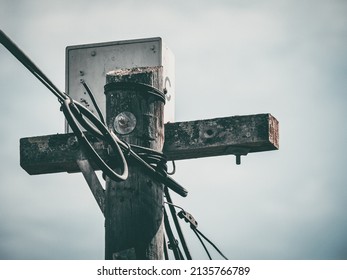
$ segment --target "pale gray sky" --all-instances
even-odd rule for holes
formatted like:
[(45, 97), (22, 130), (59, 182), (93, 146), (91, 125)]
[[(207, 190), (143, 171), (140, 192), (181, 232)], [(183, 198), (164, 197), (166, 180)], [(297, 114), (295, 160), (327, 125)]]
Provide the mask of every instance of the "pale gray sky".
[[(176, 203), (182, 206), (198, 220), (200, 230), (213, 240), (230, 259), (347, 259), (347, 176), (346, 171), (347, 153), (344, 146), (347, 142), (346, 110), (347, 68), (347, 2), (341, 0), (319, 1), (235, 1), (86, 1), (0, 0), (0, 26), (60, 88), (65, 89), (65, 47), (71, 45), (161, 36), (176, 56), (176, 121), (192, 120), (225, 116), (272, 113), (280, 121), (280, 151), (247, 155), (237, 167), (233, 156), (189, 160), (177, 162), (177, 173), (173, 177), (189, 190), (188, 198), (173, 197)], [(81, 174), (62, 174), (30, 176), (19, 166), (19, 138), (64, 132), (64, 120), (55, 97), (45, 88), (1, 46), (0, 51), (0, 123), (2, 131), (0, 153), (0, 259), (104, 259), (104, 229), (103, 218)], [(182, 224), (195, 259), (207, 258), (205, 253), (186, 225)]]

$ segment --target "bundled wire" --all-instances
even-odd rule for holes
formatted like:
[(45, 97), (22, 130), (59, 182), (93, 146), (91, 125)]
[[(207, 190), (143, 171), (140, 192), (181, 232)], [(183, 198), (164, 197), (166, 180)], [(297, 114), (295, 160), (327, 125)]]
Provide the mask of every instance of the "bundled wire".
[(166, 188), (164, 188), (164, 192), (166, 200), (166, 203), (168, 206), (177, 232), (187, 260), (192, 260), (192, 256), (191, 255), (188, 247), (183, 234), (180, 224), (177, 217), (176, 209), (174, 208), (178, 207), (172, 203), (172, 201), (169, 190)]
[[(111, 131), (107, 127), (102, 116), (101, 111), (97, 109), (100, 119), (99, 119), (89, 110), (86, 107), (74, 100), (65, 93), (61, 92), (46, 76), (24, 53), (16, 44), (10, 40), (3, 31), (0, 30), (0, 41), (27, 69), (51, 91), (58, 99), (62, 107), (63, 113), (79, 142), (87, 153), (93, 159), (101, 171), (112, 180), (117, 181), (123, 181), (127, 179), (128, 175), (128, 166), (124, 154), (133, 159), (139, 164), (144, 167), (148, 174), (174, 191), (182, 196), (187, 196), (188, 191), (170, 177), (165, 172), (159, 172), (150, 164), (132, 150), (132, 146), (121, 140)], [(81, 127), (94, 135), (99, 139), (104, 141), (109, 144), (118, 161), (117, 168), (111, 167), (99, 156), (87, 138), (84, 131), (82, 131)], [(136, 87), (145, 87), (148, 91), (152, 91), (158, 95), (158, 91), (147, 85), (140, 84)], [(89, 94), (91, 95), (87, 87), (84, 83), (84, 86)], [(93, 103), (98, 107), (94, 99)], [(123, 82), (121, 86), (126, 86)], [(134, 86), (132, 83), (128, 86)]]
[[(184, 258), (179, 246), (178, 242), (173, 233), (166, 210), (164, 209), (164, 224), (166, 233), (168, 237), (169, 242), (168, 244), (169, 250), (170, 248), (173, 252), (174, 256), (176, 260), (184, 260)], [(165, 245), (164, 247), (166, 247)]]
[[(189, 224), (190, 224), (190, 227), (197, 237), (204, 249), (209, 259), (212, 260), (211, 254), (210, 253), (208, 249), (203, 240), (203, 239), (209, 243), (225, 260), (229, 260), (214, 243), (204, 235), (201, 231), (197, 229), (198, 223), (190, 213), (186, 212), (183, 208), (172, 203), (172, 201), (169, 197), (169, 200), (165, 203), (169, 205), (169, 207), (178, 208), (182, 210), (177, 214), (178, 217), (182, 219)], [(178, 233), (180, 234), (181, 229), (179, 228), (181, 227), (176, 227)], [(166, 194), (166, 198), (171, 196), (167, 196), (168, 192), (168, 190), (164, 193)], [(175, 218), (173, 214), (173, 220), (177, 219), (177, 218), (176, 216)], [(185, 240), (184, 243), (185, 245)]]
[[(205, 239), (208, 243), (210, 243), (217, 252), (226, 260), (228, 260), (228, 259), (218, 248), (215, 244), (211, 241), (203, 234), (196, 228), (194, 229), (193, 230), (197, 236), (198, 236), (201, 243), (204, 244), (200, 237), (200, 236)], [(211, 260), (211, 258), (207, 250), (205, 245), (203, 245), (205, 249), (205, 250), (209, 256), (210, 258)]]

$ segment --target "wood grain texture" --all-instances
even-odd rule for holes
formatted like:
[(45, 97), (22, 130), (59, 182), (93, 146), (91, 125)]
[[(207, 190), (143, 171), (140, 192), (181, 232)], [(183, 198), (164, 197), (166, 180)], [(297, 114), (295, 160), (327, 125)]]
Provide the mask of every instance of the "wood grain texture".
[[(277, 120), (271, 114), (260, 114), (256, 115), (237, 116), (185, 122), (169, 123), (165, 124), (165, 139), (163, 151), (167, 156), (169, 160), (175, 160), (234, 154), (246, 151), (250, 153), (275, 150), (279, 149), (279, 125)], [(24, 138), (20, 139), (20, 164), (30, 175), (63, 172), (80, 172), (76, 163), (76, 159), (83, 159), (88, 158), (81, 150), (76, 138), (73, 134), (57, 134), (52, 135)], [(88, 134), (89, 139), (98, 153), (104, 160), (109, 161), (113, 159), (108, 156), (107, 144)], [(98, 168), (91, 162), (94, 169)]]
[(274, 117), (269, 114), (258, 114), (260, 115), (239, 116), (175, 123), (168, 123), (165, 127), (165, 141), (164, 152), (169, 158), (175, 160), (234, 154), (242, 153), (240, 154), (274, 150), (279, 148), (278, 129), (278, 122)]
[[(120, 259), (153, 260), (164, 259), (163, 200), (163, 185), (149, 177), (144, 170), (133, 162), (128, 161), (129, 173), (127, 180), (119, 183), (106, 178), (105, 207), (105, 259)], [(107, 83), (105, 87), (106, 101), (106, 122), (109, 128), (115, 131), (118, 137), (128, 143), (137, 145), (159, 151), (163, 150), (164, 136), (164, 100), (160, 100), (154, 95), (145, 90), (137, 89), (127, 86), (119, 88), (118, 83), (138, 83), (152, 86), (162, 91), (161, 79), (162, 73), (162, 67), (148, 67), (128, 70), (119, 70), (106, 77)], [(119, 129), (119, 120), (116, 116), (125, 112), (132, 113), (137, 122), (132, 131), (123, 134), (123, 130)]]

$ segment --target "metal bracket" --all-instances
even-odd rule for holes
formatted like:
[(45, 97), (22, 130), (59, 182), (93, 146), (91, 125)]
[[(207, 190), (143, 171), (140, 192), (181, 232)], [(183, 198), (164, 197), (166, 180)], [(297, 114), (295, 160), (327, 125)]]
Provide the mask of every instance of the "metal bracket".
[(234, 154), (236, 157), (236, 164), (239, 165), (241, 164), (241, 156), (245, 156), (250, 152), (250, 148), (238, 147), (233, 147), (231, 146), (226, 148), (226, 152), (230, 154)]
[(198, 224), (197, 222), (191, 214), (182, 210), (182, 211), (179, 212), (178, 215), (180, 218), (185, 220), (185, 222), (190, 223), (191, 228), (193, 228), (193, 229), (197, 228)]

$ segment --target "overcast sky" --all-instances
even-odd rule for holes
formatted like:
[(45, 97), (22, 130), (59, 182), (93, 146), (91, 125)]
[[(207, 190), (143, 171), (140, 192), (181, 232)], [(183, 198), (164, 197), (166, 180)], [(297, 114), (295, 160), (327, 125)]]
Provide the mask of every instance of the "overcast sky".
[[(347, 2), (343, 0), (275, 1), (214, 0), (210, 1), (86, 1), (0, 0), (0, 26), (63, 91), (65, 84), (65, 47), (71, 45), (161, 36), (176, 56), (176, 121), (203, 119), (226, 116), (270, 113), (278, 119), (280, 124), (280, 150), (249, 155), (243, 158), (241, 166), (236, 166), (234, 156), (178, 161), (174, 178), (189, 190), (188, 198), (173, 196), (174, 202), (193, 214), (199, 223), (199, 229), (217, 244), (230, 259), (347, 259), (347, 150), (347, 109)], [(19, 166), (19, 138), (64, 132), (64, 120), (55, 97), (43, 86), (4, 48), (0, 45), (0, 124), (1, 128), (0, 167), (0, 259), (104, 259), (104, 219), (81, 174), (58, 174), (30, 176)], [(187, 225), (182, 224), (194, 259), (207, 259), (206, 255)]]

